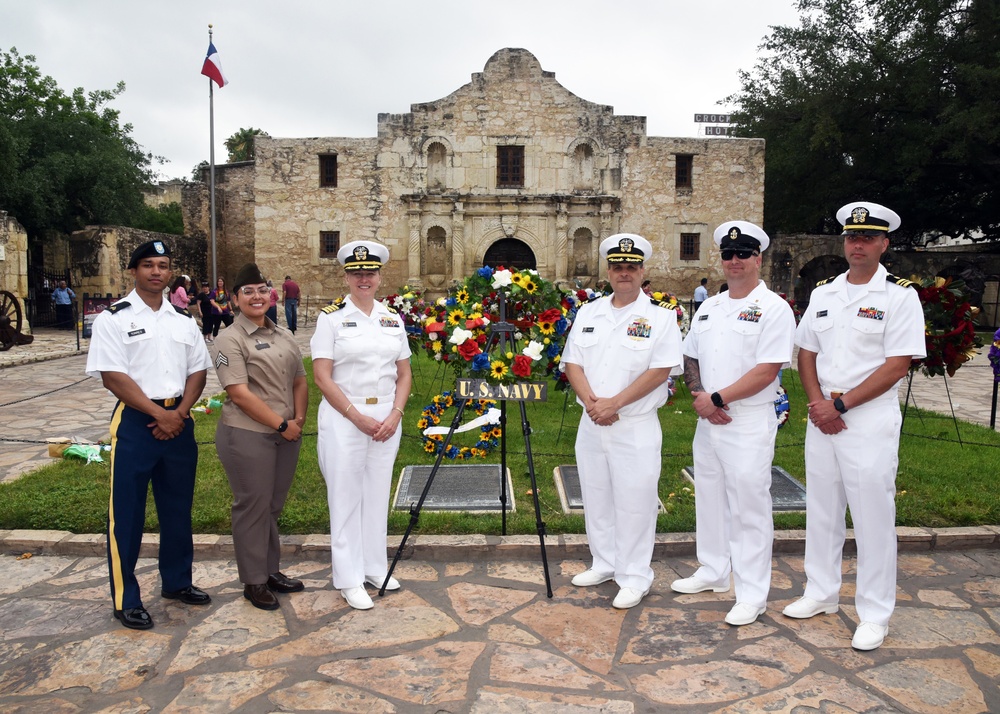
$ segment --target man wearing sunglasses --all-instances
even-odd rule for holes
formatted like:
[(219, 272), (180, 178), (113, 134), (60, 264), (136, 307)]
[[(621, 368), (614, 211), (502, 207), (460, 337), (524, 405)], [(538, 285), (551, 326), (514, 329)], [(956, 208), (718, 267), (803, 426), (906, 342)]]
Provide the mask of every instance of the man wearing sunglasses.
[(839, 610), (842, 552), (846, 534), (845, 509), (850, 506), (857, 544), (856, 609), (860, 622), (851, 644), (857, 650), (873, 650), (883, 643), (895, 602), (896, 578), (895, 481), (901, 420), (897, 387), (915, 357), (925, 357), (924, 319), (921, 304), (911, 282), (889, 275), (879, 260), (889, 247), (888, 233), (900, 226), (900, 216), (882, 205), (859, 201), (843, 206), (837, 214), (843, 233), (848, 272), (818, 284), (796, 333), (799, 374), (809, 401), (805, 453), (807, 484), (806, 586), (804, 596), (784, 609), (785, 616), (802, 619)]
[(713, 236), (720, 248), (723, 269), (729, 290), (707, 299), (698, 311), (684, 343), (684, 376), (699, 418), (693, 443), (696, 504), (697, 555), (700, 567), (691, 577), (675, 580), (670, 587), (680, 593), (728, 592), (731, 575), (735, 576), (736, 602), (724, 620), (734, 626), (752, 624), (765, 610), (770, 585), (773, 526), (770, 491), (772, 458), (778, 424), (774, 410), (780, 368), (789, 366), (792, 355), (795, 323), (790, 306), (759, 279), (763, 251), (769, 246), (769, 237), (760, 227), (745, 221), (729, 221), (719, 226)]

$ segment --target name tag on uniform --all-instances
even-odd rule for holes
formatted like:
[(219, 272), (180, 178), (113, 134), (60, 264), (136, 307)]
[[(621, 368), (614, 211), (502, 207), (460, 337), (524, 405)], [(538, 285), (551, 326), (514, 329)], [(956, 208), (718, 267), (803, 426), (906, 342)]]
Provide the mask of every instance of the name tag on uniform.
[(258, 342), (255, 346), (256, 350), (261, 350), (270, 348), (272, 346), (268, 343), (264, 343)]
[(130, 331), (126, 334), (131, 337), (134, 337), (140, 335), (145, 334), (145, 329), (143, 328), (144, 329), (139, 329)]
[(698, 320), (701, 321), (705, 321), (709, 319), (709, 315), (708, 314), (698, 315)]
[(828, 315), (828, 311), (826, 310), (816, 311), (816, 318), (825, 317)]
[(355, 322), (343, 322), (341, 327), (357, 327), (357, 323)]
[(585, 333), (590, 333), (594, 332), (595, 328), (593, 327), (584, 327), (582, 331)]

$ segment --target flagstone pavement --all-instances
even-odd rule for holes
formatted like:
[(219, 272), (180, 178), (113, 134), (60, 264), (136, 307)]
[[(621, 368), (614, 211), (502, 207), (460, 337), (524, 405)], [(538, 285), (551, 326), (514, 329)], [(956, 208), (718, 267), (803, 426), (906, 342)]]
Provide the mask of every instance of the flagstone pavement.
[[(155, 535), (146, 536), (139, 580), (156, 628), (141, 633), (123, 628), (111, 617), (103, 536), (41, 531), (0, 532), (0, 712), (417, 712), (619, 713), (660, 712), (1000, 712), (1000, 527), (900, 530), (898, 603), (884, 647), (868, 653), (851, 650), (855, 558), (845, 557), (842, 611), (800, 622), (781, 616), (781, 607), (802, 593), (802, 533), (779, 532), (769, 610), (755, 624), (737, 629), (723, 623), (733, 593), (678, 595), (668, 590), (672, 578), (689, 575), (695, 567), (691, 534), (658, 535), (654, 588), (640, 605), (628, 611), (613, 610), (614, 583), (576, 589), (568, 580), (585, 568), (585, 536), (556, 536), (548, 539), (553, 598), (546, 597), (536, 537), (414, 537), (396, 572), (404, 588), (376, 600), (372, 611), (352, 611), (331, 585), (327, 536), (286, 536), (284, 571), (305, 581), (305, 592), (279, 596), (283, 606), (275, 613), (255, 609), (242, 597), (230, 540), (224, 536), (196, 536), (195, 582), (213, 595), (212, 605), (198, 608), (159, 598)], [(0, 355), (0, 479), (10, 479), (48, 460), (37, 440), (49, 436), (97, 437), (105, 431), (111, 400), (98, 381), (82, 376), (85, 356), (61, 333)], [(914, 379), (916, 404), (947, 411), (949, 394), (959, 418), (988, 423), (992, 374), (983, 355), (949, 381)], [(307, 348), (310, 330), (299, 330), (298, 339)]]

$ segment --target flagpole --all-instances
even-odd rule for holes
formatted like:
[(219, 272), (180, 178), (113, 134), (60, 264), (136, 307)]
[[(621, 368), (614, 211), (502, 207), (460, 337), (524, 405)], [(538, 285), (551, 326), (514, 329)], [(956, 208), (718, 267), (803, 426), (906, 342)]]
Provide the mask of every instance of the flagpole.
[[(210, 226), (212, 281), (212, 290), (216, 288), (218, 279), (217, 270), (216, 225), (215, 190), (214, 132), (214, 101), (213, 82), (210, 77), (208, 80), (210, 101)], [(209, 33), (210, 47), (212, 44), (212, 25), (209, 23)]]

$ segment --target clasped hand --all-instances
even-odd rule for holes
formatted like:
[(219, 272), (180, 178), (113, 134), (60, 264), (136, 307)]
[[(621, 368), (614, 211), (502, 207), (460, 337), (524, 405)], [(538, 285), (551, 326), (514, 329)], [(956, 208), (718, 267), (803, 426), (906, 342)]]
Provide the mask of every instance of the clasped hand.
[(824, 399), (808, 402), (808, 417), (811, 423), (819, 429), (822, 433), (829, 435), (836, 434), (848, 428), (843, 420), (840, 413), (836, 409), (832, 400)]

